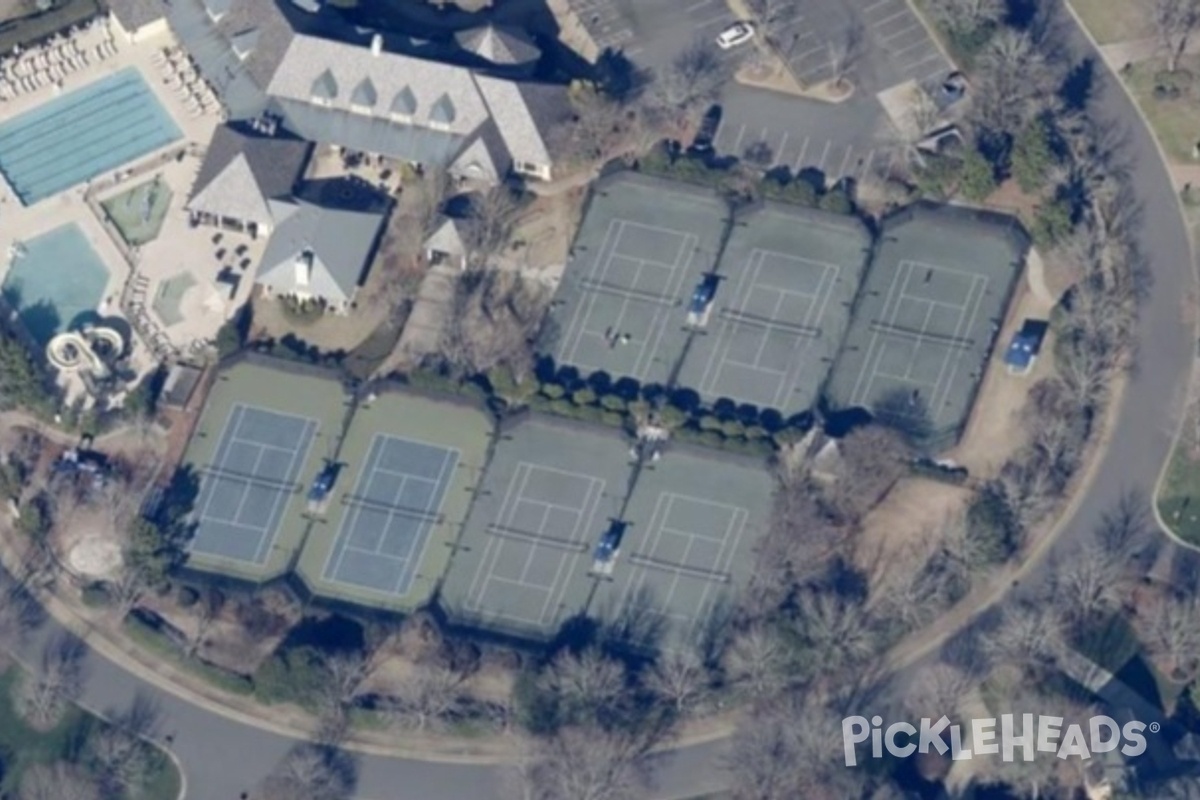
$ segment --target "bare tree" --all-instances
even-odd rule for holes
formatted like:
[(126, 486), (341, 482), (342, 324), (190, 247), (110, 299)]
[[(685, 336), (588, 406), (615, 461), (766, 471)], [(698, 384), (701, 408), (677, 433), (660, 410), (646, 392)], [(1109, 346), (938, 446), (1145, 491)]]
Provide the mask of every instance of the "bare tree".
[(664, 137), (683, 129), (689, 128), (703, 110), (717, 100), (721, 89), (733, 75), (733, 65), (727, 60), (721, 58), (707, 40), (697, 39), (674, 58), (668, 67), (656, 74), (649, 88), (642, 96), (642, 113), (662, 123), (657, 127)]
[(1200, 0), (1155, 0), (1153, 10), (1153, 20), (1158, 46), (1167, 61), (1167, 71), (1174, 73), (1178, 68), (1179, 60), (1186, 48), (1190, 37), (1200, 22)]
[(787, 663), (786, 652), (777, 633), (758, 622), (742, 629), (734, 637), (724, 655), (723, 664), (726, 674), (731, 682), (742, 687), (753, 696), (762, 697), (778, 691), (786, 681), (785, 671)]
[(840, 462), (837, 479), (825, 488), (823, 493), (839, 521), (846, 523), (856, 523), (881, 501), (901, 477), (907, 474), (914, 452), (902, 434), (894, 429), (879, 425), (867, 425), (854, 430), (838, 442)]
[(912, 167), (923, 168), (927, 165), (926, 154), (922, 152), (921, 145), (940, 120), (940, 112), (931, 97), (921, 87), (914, 87), (908, 94), (903, 116), (890, 124), (890, 139), (906, 164)]
[(357, 765), (345, 752), (308, 743), (295, 746), (277, 767), (260, 785), (256, 800), (351, 800), (357, 781)]
[(575, 83), (569, 88), (573, 114), (569, 120), (552, 128), (548, 145), (556, 157), (556, 162), (584, 165), (601, 164), (630, 151), (639, 152), (638, 135), (641, 126), (636, 107), (621, 103), (592, 83)]
[(901, 701), (914, 718), (924, 718), (937, 719), (943, 715), (954, 718), (967, 694), (979, 685), (978, 679), (957, 666), (942, 662), (916, 672), (908, 684)]
[(994, 24), (1001, 20), (1006, 10), (1003, 0), (932, 0), (929, 8), (935, 20), (943, 27), (962, 35), (970, 34), (985, 26)]
[(794, 47), (796, 36), (790, 42), (783, 39), (795, 15), (795, 4), (786, 0), (749, 0), (746, 4), (759, 33), (768, 44), (786, 57), (790, 56)]
[(200, 592), (200, 599), (196, 606), (195, 623), (189, 634), (185, 654), (186, 658), (193, 658), (204, 643), (208, 634), (212, 627), (219, 618), (225, 604), (225, 596), (217, 587), (209, 585), (203, 587)]
[(822, 675), (834, 675), (861, 664), (878, 650), (878, 633), (872, 630), (867, 609), (860, 601), (835, 592), (810, 590), (801, 593), (797, 601), (796, 624), (797, 632), (809, 652), (812, 665)]
[(983, 634), (984, 649), (993, 659), (1028, 669), (1046, 667), (1054, 664), (1063, 645), (1063, 632), (1059, 616), (1053, 608), (1046, 604), (1038, 603), (1022, 603), (1005, 606), (998, 624)]
[(830, 83), (839, 91), (846, 91), (853, 82), (853, 77), (864, 54), (865, 38), (863, 26), (856, 18), (852, 23), (844, 27), (839, 36), (827, 42), (827, 62), (830, 75)]
[(732, 797), (736, 800), (781, 800), (795, 798), (810, 800), (837, 800), (861, 796), (867, 779), (863, 769), (848, 769), (844, 766), (840, 725), (841, 714), (821, 704), (818, 693), (806, 690), (768, 697), (757, 704), (752, 713), (745, 715), (731, 741), (732, 747), (726, 767), (730, 775)]
[(159, 708), (147, 695), (138, 693), (128, 708), (110, 714), (109, 722), (103, 726), (90, 741), (91, 757), (97, 768), (106, 796), (122, 796), (132, 792), (145, 783), (152, 767), (152, 749), (146, 740), (156, 732), (159, 721)]
[(85, 652), (83, 645), (77, 638), (67, 635), (63, 635), (47, 643), (42, 652), (39, 668), (36, 673), (26, 673), (21, 676), (18, 689), (13, 699), (17, 713), (32, 726), (40, 730), (47, 730), (53, 727), (60, 721), (70, 705), (78, 696), (82, 688), (82, 665)]
[(90, 779), (82, 768), (77, 765), (61, 762), (51, 763), (35, 763), (26, 768), (22, 776), (17, 796), (18, 800), (101, 800), (100, 788)]
[(388, 718), (397, 728), (423, 730), (445, 723), (460, 706), (463, 696), (463, 675), (440, 664), (414, 663), (408, 675), (397, 683), (392, 700), (386, 706)]
[(508, 242), (514, 231), (521, 207), (521, 197), (507, 185), (501, 184), (486, 191), (473, 196), (469, 215), (462, 226), (463, 244), (467, 251), (469, 263), (477, 267), (493, 266), (491, 262)]
[(676, 713), (681, 715), (686, 713), (698, 702), (702, 699), (708, 688), (710, 677), (703, 660), (694, 647), (683, 647), (660, 655), (646, 677), (646, 686), (655, 694), (671, 703)]
[(1105, 549), (1093, 541), (1074, 549), (1058, 560), (1052, 581), (1055, 601), (1063, 604), (1063, 612), (1067, 621), (1073, 623), (1080, 623), (1095, 614), (1118, 609), (1125, 599), (1128, 586), (1128, 576), (1125, 571), (1126, 561)]
[(1029, 120), (1046, 109), (1054, 99), (1060, 74), (1028, 31), (1004, 28), (991, 39), (978, 59), (972, 105), (972, 119), (984, 129), (998, 133), (1014, 135), (1026, 126)]
[(4, 570), (0, 568), (0, 654), (18, 649), (30, 632), (40, 624), (43, 618), (41, 607), (25, 588), (18, 583)]
[(135, 608), (152, 584), (151, 577), (145, 570), (136, 565), (126, 564), (116, 579), (110, 585), (110, 593), (117, 616), (122, 619), (126, 616)]
[(537, 741), (532, 752), (520, 769), (518, 790), (523, 800), (639, 800), (649, 791), (647, 770), (642, 760), (649, 743), (633, 735), (594, 727), (569, 726), (561, 729), (551, 736)]
[(1174, 680), (1191, 682), (1200, 670), (1200, 599), (1193, 595), (1183, 596), (1166, 596), (1159, 598), (1148, 619), (1136, 626), (1136, 630), (1150, 653)]
[(566, 651), (561, 652), (538, 678), (543, 690), (554, 695), (559, 701), (568, 719), (587, 719), (611, 709), (624, 696), (627, 679), (624, 666), (621, 662), (611, 659), (598, 649), (593, 647), (576, 654)]
[(483, 373), (499, 366), (507, 367), (519, 384), (532, 370), (534, 344), (545, 320), (550, 294), (545, 286), (508, 270), (469, 270), (458, 277), (450, 315), (441, 340), (441, 353), (447, 361), (471, 373)]

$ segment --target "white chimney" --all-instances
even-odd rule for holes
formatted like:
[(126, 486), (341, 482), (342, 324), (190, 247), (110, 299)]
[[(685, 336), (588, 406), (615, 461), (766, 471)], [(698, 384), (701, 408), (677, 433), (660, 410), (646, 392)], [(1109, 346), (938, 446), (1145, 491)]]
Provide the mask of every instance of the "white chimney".
[(381, 55), (383, 46), (383, 38), (381, 34), (376, 33), (372, 36), (370, 48), (373, 57), (378, 57)]

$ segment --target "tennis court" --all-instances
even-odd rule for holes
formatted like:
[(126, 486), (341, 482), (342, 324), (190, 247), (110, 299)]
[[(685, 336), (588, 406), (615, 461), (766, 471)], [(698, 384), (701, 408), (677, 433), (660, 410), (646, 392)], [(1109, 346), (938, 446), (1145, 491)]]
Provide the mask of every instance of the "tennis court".
[(615, 432), (567, 425), (558, 421), (533, 417), (512, 428), (498, 446), (445, 583), (442, 595), (449, 615), (463, 622), (536, 638), (551, 638), (565, 620), (584, 610), (593, 581), (588, 577), (594, 548), (620, 506), (629, 481), (630, 466), (627, 445)]
[(902, 421), (934, 446), (951, 445), (964, 426), (1029, 246), (1014, 218), (964, 209), (919, 205), (885, 220), (880, 248), (865, 283), (863, 295), (830, 380), (829, 400), (835, 408), (864, 407)]
[(322, 577), (326, 580), (345, 583), (396, 595), (406, 594), (432, 528), (439, 521), (441, 504), (458, 461), (458, 454), (455, 450), (378, 433), (374, 438), (366, 464), (353, 491), (341, 501), (348, 507)]
[(792, 413), (812, 408), (850, 320), (850, 309), (871, 251), (870, 233), (857, 218), (770, 203), (739, 220), (717, 266), (721, 281), (704, 334), (694, 339), (680, 371), (679, 384), (696, 389), (708, 403), (723, 398)]
[(622, 620), (641, 620), (639, 634), (646, 639), (645, 645), (681, 643), (698, 634), (710, 617), (728, 604), (749, 579), (753, 566), (753, 546), (766, 530), (774, 480), (762, 465), (736, 459), (711, 458), (689, 448), (676, 447), (640, 476), (625, 514), (629, 524), (611, 582), (601, 585), (592, 611), (599, 619), (628, 628)]
[(425, 398), (391, 386), (355, 410), (337, 460), (342, 466), (325, 511), (316, 518), (299, 561), (299, 575), (317, 595), (396, 610), (411, 610), (426, 602), (444, 575), (454, 541), (466, 516), (475, 487), (482, 471), (491, 434), (491, 421), (479, 410), (466, 404)]
[(281, 573), (298, 545), (306, 522), (302, 516), (305, 493), (324, 456), (335, 446), (347, 400), (339, 383), (318, 371), (291, 367), (248, 357), (221, 373), (210, 395), (183, 460), (199, 477), (199, 492), (193, 509), (197, 529), (190, 544), (189, 566), (262, 580)]
[(585, 373), (604, 371), (615, 377), (629, 376), (644, 382), (666, 383), (682, 356), (686, 340), (687, 301), (713, 265), (729, 213), (722, 201), (711, 191), (626, 172), (601, 182), (595, 189), (554, 302), (554, 338), (543, 343), (560, 364), (573, 365)]

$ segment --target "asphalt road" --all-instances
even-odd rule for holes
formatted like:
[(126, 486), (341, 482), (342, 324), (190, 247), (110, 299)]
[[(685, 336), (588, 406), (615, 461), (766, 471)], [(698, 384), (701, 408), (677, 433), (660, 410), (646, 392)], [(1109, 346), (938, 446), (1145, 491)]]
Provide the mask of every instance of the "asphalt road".
[[(1170, 449), (1193, 361), (1194, 329), (1185, 321), (1186, 304), (1192, 301), (1195, 282), (1188, 241), (1168, 178), (1152, 140), (1123, 91), (1100, 66), (1091, 107), (1092, 113), (1127, 134), (1124, 155), (1129, 159), (1131, 184), (1143, 210), (1140, 242), (1155, 279), (1139, 316), (1137, 365), (1127, 390), (1113, 439), (1089, 491), (1062, 536), (1065, 541), (1087, 534), (1120, 494), (1134, 488), (1150, 493)], [(187, 772), (189, 800), (234, 800), (264, 776), (292, 744), (290, 740), (238, 724), (182, 701), (145, 683), (94, 653), (88, 657), (84, 702), (100, 710), (128, 704), (139, 690), (156, 703), (162, 716), (161, 733), (173, 735), (173, 748)], [(501, 779), (495, 768), (439, 764), (375, 757), (360, 758), (360, 799), (365, 800), (500, 800)], [(662, 758), (657, 765), (656, 794), (664, 798), (682, 798), (717, 785), (722, 745), (718, 743), (690, 748)], [(1079, 30), (1067, 25), (1064, 44), (1081, 55), (1099, 59)]]

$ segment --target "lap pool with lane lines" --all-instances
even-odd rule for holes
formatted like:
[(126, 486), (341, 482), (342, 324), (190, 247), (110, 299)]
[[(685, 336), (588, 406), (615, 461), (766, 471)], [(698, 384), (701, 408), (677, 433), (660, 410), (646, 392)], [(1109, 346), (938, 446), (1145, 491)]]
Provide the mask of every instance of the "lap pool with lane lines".
[(0, 171), (13, 187), (23, 204), (30, 205), (143, 156), (182, 138), (182, 133), (136, 68), (130, 67), (48, 102), (0, 125)]

